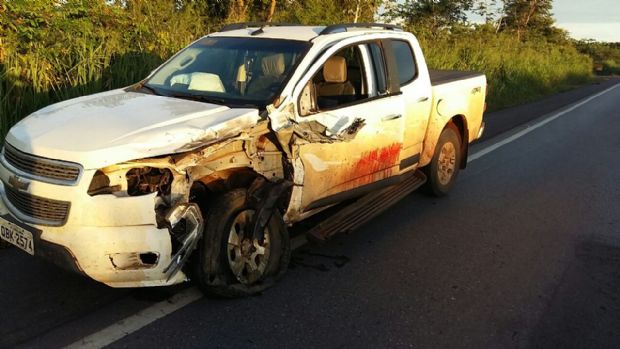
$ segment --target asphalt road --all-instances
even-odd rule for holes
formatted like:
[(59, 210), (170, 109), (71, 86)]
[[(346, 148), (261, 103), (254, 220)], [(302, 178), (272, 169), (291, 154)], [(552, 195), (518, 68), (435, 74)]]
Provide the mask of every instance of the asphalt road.
[[(306, 245), (295, 252), (290, 271), (279, 284), (262, 295), (242, 300), (201, 299), (110, 345), (115, 348), (136, 347), (292, 347), (351, 348), (362, 347), (471, 348), (620, 348), (620, 115), (620, 87), (473, 162), (462, 172), (455, 190), (447, 198), (437, 199), (414, 193), (352, 234), (338, 237), (324, 245)], [(0, 347), (62, 347), (169, 297), (185, 287), (129, 290), (111, 289), (59, 269), (11, 248), (0, 251)], [(504, 137), (519, 125), (620, 82), (616, 79), (555, 96), (541, 102), (487, 115), (488, 140), (475, 145), (480, 150)]]

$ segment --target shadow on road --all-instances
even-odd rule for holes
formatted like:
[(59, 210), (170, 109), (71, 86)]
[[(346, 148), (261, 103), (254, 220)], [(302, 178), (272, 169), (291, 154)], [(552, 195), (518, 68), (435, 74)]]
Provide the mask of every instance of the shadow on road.
[(549, 307), (532, 336), (532, 347), (539, 348), (607, 348), (614, 347), (613, 343), (620, 343), (620, 247), (597, 241), (585, 241), (576, 247), (575, 258), (563, 275), (562, 279), (549, 301)]
[(124, 289), (114, 289), (89, 279), (81, 275), (71, 273), (37, 258), (33, 258), (15, 248), (0, 249), (0, 313), (0, 348), (10, 347), (49, 332), (55, 328), (79, 319), (97, 310), (112, 304), (123, 298), (129, 298), (140, 307), (145, 307), (171, 297), (179, 289), (174, 287), (164, 288)]

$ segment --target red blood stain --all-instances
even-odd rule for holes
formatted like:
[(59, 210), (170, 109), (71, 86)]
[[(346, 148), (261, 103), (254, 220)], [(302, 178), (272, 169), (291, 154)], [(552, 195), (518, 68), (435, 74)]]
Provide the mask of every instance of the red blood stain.
[[(356, 185), (362, 185), (390, 176), (392, 167), (396, 164), (399, 159), (401, 147), (401, 143), (395, 143), (389, 146), (363, 153), (361, 157), (354, 166), (349, 176), (350, 180), (356, 180)], [(381, 171), (384, 171), (380, 177), (375, 179), (373, 175), (374, 174)]]

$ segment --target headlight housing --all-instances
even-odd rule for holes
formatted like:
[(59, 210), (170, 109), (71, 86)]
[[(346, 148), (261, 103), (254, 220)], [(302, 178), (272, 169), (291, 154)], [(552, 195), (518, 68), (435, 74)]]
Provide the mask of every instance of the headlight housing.
[(149, 166), (141, 167), (109, 169), (98, 170), (94, 175), (88, 190), (88, 194), (92, 196), (125, 192), (129, 196), (136, 196), (145, 195), (157, 192), (161, 195), (169, 195), (173, 178), (172, 171), (166, 168), (147, 167)]

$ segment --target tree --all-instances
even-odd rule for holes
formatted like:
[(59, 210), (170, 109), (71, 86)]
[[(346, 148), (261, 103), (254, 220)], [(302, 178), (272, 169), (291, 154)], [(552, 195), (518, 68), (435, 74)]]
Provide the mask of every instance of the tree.
[(280, 6), (280, 3), (276, 0), (175, 0), (178, 8), (189, 8), (193, 9), (199, 13), (204, 25), (211, 29), (216, 29), (220, 27), (224, 24), (231, 23), (255, 21), (262, 21), (271, 22)]
[(391, 12), (388, 16), (395, 20), (403, 21), (408, 27), (419, 28), (424, 28), (434, 33), (441, 29), (449, 28), (455, 24), (465, 22), (467, 19), (466, 11), (472, 10), (474, 5), (474, 0), (406, 0), (404, 3), (393, 6)]
[[(227, 23), (253, 21), (302, 23), (303, 24), (331, 24), (339, 22), (373, 22), (377, 10), (384, 0), (256, 0), (173, 0), (181, 7), (191, 6), (201, 14), (207, 25), (217, 27)], [(125, 1), (136, 1), (134, 0), (121, 0)]]
[(552, 0), (504, 0), (504, 10), (503, 25), (507, 29), (515, 31), (519, 40), (523, 39), (525, 34), (530, 33), (535, 33), (542, 34), (546, 36), (557, 34), (553, 27), (554, 21), (552, 13)]
[(503, 4), (503, 0), (476, 0), (473, 6), (471, 11), (476, 14), (484, 18), (486, 23), (491, 23), (495, 22), (502, 17)]
[(270, 0), (270, 3), (268, 12), (266, 17), (266, 21), (268, 22), (272, 22), (273, 18), (274, 17), (277, 3), (276, 0)]
[(379, 7), (384, 2), (381, 0), (285, 0), (282, 7), (286, 7), (276, 16), (279, 21), (307, 24), (322, 25), (349, 22), (374, 22), (374, 17)]

